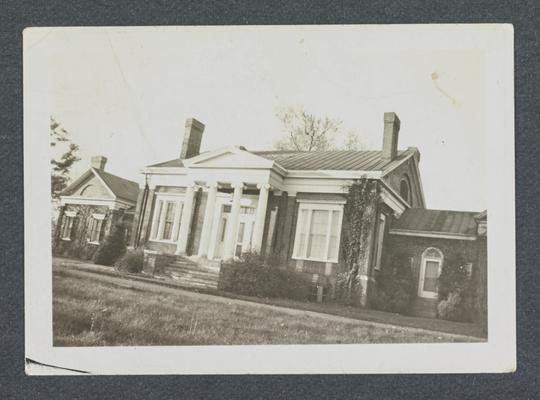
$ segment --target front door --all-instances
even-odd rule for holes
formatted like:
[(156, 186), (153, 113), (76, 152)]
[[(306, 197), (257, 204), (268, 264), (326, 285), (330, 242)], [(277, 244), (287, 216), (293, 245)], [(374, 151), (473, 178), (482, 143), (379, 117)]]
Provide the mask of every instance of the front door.
[(440, 273), (441, 265), (441, 261), (434, 259), (424, 259), (421, 266), (419, 283), (418, 294), (420, 297), (429, 298), (436, 298), (438, 295), (437, 281), (439, 277)]
[(251, 250), (252, 239), (254, 223), (255, 221), (254, 214), (241, 214), (239, 220), (239, 225), (237, 231), (237, 239), (235, 245), (235, 257), (241, 257), (242, 254), (247, 252)]
[[(255, 220), (255, 208), (251, 207), (241, 207), (234, 247), (234, 253), (235, 257), (241, 257), (241, 255), (251, 250), (253, 231)], [(230, 214), (230, 206), (224, 206), (222, 212), (218, 228), (217, 243), (216, 249), (217, 249), (215, 258), (222, 259), (227, 228), (228, 226)]]

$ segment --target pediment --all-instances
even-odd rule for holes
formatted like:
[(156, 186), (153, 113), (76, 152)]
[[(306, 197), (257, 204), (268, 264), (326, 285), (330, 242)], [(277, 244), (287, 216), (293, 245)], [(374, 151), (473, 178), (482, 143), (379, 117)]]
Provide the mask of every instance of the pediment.
[(214, 152), (204, 153), (196, 157), (184, 161), (185, 166), (189, 168), (240, 168), (244, 169), (257, 168), (271, 168), (274, 162), (272, 161), (261, 157), (243, 149), (234, 147), (220, 150)]
[(114, 199), (115, 197), (104, 183), (92, 170), (88, 170), (63, 191), (62, 195), (67, 196), (71, 196), (89, 198)]

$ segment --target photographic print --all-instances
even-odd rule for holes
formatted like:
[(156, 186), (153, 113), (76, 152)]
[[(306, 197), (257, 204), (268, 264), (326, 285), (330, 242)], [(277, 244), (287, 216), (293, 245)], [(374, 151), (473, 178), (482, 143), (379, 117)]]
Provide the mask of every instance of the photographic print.
[[(205, 361), (237, 355), (240, 366), (220, 369), (218, 360), (207, 372), (256, 373), (255, 359), (270, 357), (267, 373), (288, 372), (283, 354), (328, 352), (381, 355), (390, 359), (383, 369), (336, 367), (335, 361), (296, 372), (415, 372), (398, 366), (445, 351), (455, 357), (479, 349), (478, 370), (488, 361), (489, 345), (511, 343), (494, 369), (511, 370), (514, 333), (513, 242), (504, 248), (493, 244), (513, 240), (513, 195), (500, 194), (503, 178), (513, 188), (512, 76), (512, 30), (505, 26), (343, 26), (68, 28), (30, 28), (24, 35), (26, 185), (25, 195), (37, 216), (27, 235), (27, 333), (42, 327), (46, 335), (26, 346), (42, 356), (28, 358), (48, 365), (94, 373), (202, 373)], [(148, 362), (137, 370), (129, 366), (133, 350)], [(405, 352), (404, 361), (391, 360), (392, 348)], [(167, 353), (169, 358), (158, 367), (154, 357)], [(434, 363), (419, 361), (417, 367), (424, 370)], [(28, 248), (28, 242), (39, 243), (39, 251)], [(99, 362), (91, 354), (106, 355)]]

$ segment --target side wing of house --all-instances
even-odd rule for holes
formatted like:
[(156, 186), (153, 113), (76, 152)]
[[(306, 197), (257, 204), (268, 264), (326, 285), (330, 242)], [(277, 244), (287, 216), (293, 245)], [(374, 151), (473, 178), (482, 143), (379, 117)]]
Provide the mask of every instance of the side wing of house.
[(84, 259), (91, 259), (99, 245), (105, 238), (116, 223), (130, 217), (126, 211), (133, 207), (136, 203), (119, 198), (100, 176), (98, 172), (90, 168), (69, 186), (64, 191), (60, 197), (60, 206), (53, 239), (53, 250), (54, 254), (74, 257)]
[(411, 156), (407, 158), (396, 166), (392, 166), (389, 170), (383, 171), (382, 180), (388, 187), (403, 198), (408, 204), (410, 208), (424, 208), (426, 207), (419, 168), (420, 154), (417, 149), (410, 148), (406, 151), (411, 152)]

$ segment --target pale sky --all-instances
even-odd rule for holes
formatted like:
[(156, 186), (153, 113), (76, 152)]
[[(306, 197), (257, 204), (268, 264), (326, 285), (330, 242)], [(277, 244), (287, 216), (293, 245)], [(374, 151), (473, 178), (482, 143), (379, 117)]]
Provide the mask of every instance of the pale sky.
[[(81, 160), (72, 171), (77, 175), (87, 169), (91, 155), (104, 155), (109, 158), (106, 171), (138, 181), (143, 166), (178, 157), (186, 118), (195, 117), (206, 125), (201, 151), (232, 145), (242, 145), (251, 150), (271, 149), (274, 141), (283, 135), (276, 111), (287, 106), (302, 106), (309, 112), (342, 120), (344, 131), (356, 131), (369, 149), (381, 149), (384, 111), (395, 111), (402, 121), (398, 148), (417, 147), (421, 153), (420, 168), (427, 208), (480, 211), (486, 208), (486, 173), (484, 95), (484, 55), (471, 44), (452, 40), (452, 31), (437, 31), (444, 40), (436, 47), (426, 33), (393, 28), (311, 27), (179, 28), (77, 29), (41, 29), (25, 38), (25, 73), (32, 78), (24, 81), (36, 92), (46, 93), (50, 100), (50, 112), (72, 135), (73, 141), (79, 145)], [(42, 133), (48, 135), (48, 121)]]

